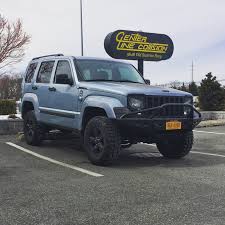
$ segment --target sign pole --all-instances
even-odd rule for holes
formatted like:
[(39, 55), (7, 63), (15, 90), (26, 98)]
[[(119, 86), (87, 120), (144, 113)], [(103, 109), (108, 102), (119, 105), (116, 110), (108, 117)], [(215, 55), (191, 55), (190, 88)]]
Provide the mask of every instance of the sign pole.
[(83, 13), (82, 0), (80, 0), (80, 21), (81, 25), (80, 23), (81, 27), (81, 55), (83, 56), (84, 55), (83, 44)]
[(144, 60), (142, 59), (138, 59), (138, 71), (142, 74), (140, 75), (144, 76), (144, 72), (143, 74), (144, 70)]

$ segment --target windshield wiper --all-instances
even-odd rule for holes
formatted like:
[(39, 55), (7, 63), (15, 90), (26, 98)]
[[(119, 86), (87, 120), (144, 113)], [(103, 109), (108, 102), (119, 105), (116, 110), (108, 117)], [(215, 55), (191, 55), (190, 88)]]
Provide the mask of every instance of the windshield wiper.
[(113, 81), (115, 80), (111, 80), (101, 79), (93, 79), (89, 80), (83, 80), (89, 82), (89, 81), (93, 82), (94, 81)]
[(136, 83), (143, 84), (143, 83), (135, 81), (127, 80), (119, 80), (119, 82), (125, 82)]
[(91, 82), (98, 81), (113, 82), (124, 82), (137, 83), (142, 84), (144, 83), (129, 80), (113, 80), (99, 79), (92, 79), (90, 80), (85, 80), (83, 81)]

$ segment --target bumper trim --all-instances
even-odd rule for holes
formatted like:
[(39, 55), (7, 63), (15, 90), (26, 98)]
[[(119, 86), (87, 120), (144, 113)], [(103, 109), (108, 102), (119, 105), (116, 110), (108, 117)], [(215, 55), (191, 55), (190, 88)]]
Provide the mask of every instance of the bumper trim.
[[(144, 119), (152, 119), (158, 116), (160, 116), (157, 118), (160, 118), (161, 111), (162, 112), (166, 107), (171, 106), (183, 106), (191, 108), (192, 113), (192, 117), (187, 117), (185, 118), (192, 119), (200, 119), (201, 121), (201, 113), (197, 110), (191, 105), (186, 103), (167, 103), (160, 106), (151, 108), (149, 108), (133, 112), (130, 112), (126, 114), (123, 114), (120, 118), (120, 119), (131, 118), (135, 118), (140, 119), (140, 114), (144, 113), (153, 112), (151, 116)], [(176, 117), (172, 119), (184, 119), (185, 117)], [(194, 111), (197, 115), (198, 116), (194, 118)]]

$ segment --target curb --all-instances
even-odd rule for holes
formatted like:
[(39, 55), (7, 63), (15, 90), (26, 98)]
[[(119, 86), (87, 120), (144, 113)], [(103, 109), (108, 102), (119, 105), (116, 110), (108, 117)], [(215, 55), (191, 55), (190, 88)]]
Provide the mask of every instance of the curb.
[(18, 132), (22, 132), (23, 130), (23, 120), (21, 119), (9, 119), (5, 120), (0, 120), (0, 135), (4, 135), (17, 134)]
[(222, 126), (224, 126), (225, 124), (225, 119), (221, 119), (223, 120), (209, 120), (201, 121), (201, 122), (197, 127), (197, 128), (206, 127)]
[[(23, 132), (23, 120), (21, 119), (8, 119), (6, 120), (0, 120), (0, 135), (6, 135), (17, 134), (21, 132)], [(208, 127), (221, 126), (225, 126), (225, 119), (221, 119), (223, 120), (211, 120), (201, 121), (201, 122), (197, 127), (197, 128)]]

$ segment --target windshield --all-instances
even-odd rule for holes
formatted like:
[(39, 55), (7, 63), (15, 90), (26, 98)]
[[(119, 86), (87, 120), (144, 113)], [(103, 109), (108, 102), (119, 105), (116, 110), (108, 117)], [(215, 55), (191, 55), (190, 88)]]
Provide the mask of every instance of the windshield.
[(112, 62), (101, 60), (78, 60), (80, 59), (76, 60), (76, 64), (80, 73), (78, 79), (81, 81), (103, 81), (124, 82), (141, 83), (143, 84), (145, 83), (142, 77), (139, 73), (132, 65), (119, 62)]

